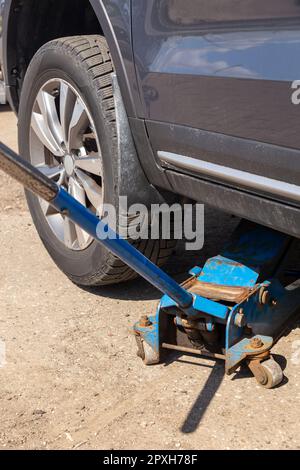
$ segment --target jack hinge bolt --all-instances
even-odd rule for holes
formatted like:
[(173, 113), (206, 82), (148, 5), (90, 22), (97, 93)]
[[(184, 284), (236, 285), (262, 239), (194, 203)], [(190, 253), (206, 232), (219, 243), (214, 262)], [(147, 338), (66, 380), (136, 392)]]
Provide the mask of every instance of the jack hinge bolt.
[(246, 317), (244, 313), (244, 310), (241, 308), (237, 314), (235, 315), (234, 322), (235, 326), (241, 328), (245, 327), (247, 322), (246, 321)]
[(260, 338), (255, 337), (255, 338), (252, 339), (250, 343), (251, 348), (256, 349), (257, 349), (261, 348), (264, 344)]

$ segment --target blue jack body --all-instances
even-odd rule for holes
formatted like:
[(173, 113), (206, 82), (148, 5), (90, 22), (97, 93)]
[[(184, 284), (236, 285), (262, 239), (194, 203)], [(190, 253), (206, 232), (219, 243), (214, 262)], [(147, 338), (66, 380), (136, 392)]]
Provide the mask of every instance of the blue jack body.
[[(164, 293), (155, 314), (136, 323), (134, 329), (138, 345), (138, 352), (146, 364), (155, 364), (161, 361), (163, 349), (175, 349), (186, 352), (186, 343), (192, 345), (191, 352), (224, 359), (226, 373), (231, 375), (245, 360), (261, 384), (268, 387), (276, 385), (280, 375), (278, 370), (276, 378), (270, 379), (264, 372), (264, 365), (270, 358), (270, 350), (289, 319), (294, 315), (300, 304), (300, 287), (286, 289), (276, 278), (276, 274), (292, 241), (291, 237), (264, 227), (243, 220), (222, 253), (208, 260), (203, 268), (195, 267), (190, 272), (191, 277), (181, 286), (125, 240), (115, 233), (97, 217), (82, 206), (61, 188), (53, 202), (54, 206), (110, 250), (154, 286)], [(184, 333), (185, 340), (182, 345), (179, 333)]]
[[(221, 254), (208, 260), (203, 268), (196, 267), (190, 271), (191, 278), (182, 285), (193, 294), (193, 305), (187, 310), (178, 309), (169, 295), (163, 296), (155, 315), (150, 317), (148, 326), (136, 323), (135, 328), (141, 352), (144, 341), (157, 353), (146, 356), (150, 349), (146, 346), (143, 358), (146, 363), (152, 364), (160, 360), (163, 349), (173, 349), (185, 352), (193, 352), (193, 348), (186, 348), (186, 341), (182, 341), (182, 336), (176, 330), (181, 329), (192, 343), (195, 353), (224, 359), (226, 373), (231, 375), (245, 360), (261, 385), (270, 388), (278, 384), (282, 379), (278, 365), (274, 366), (275, 361), (270, 358), (270, 350), (292, 317), (296, 314), (300, 304), (300, 288), (296, 285), (285, 288), (276, 277), (282, 262), (293, 241), (289, 236), (243, 220)], [(167, 339), (172, 337), (172, 343)], [(168, 321), (162, 319), (166, 316)]]

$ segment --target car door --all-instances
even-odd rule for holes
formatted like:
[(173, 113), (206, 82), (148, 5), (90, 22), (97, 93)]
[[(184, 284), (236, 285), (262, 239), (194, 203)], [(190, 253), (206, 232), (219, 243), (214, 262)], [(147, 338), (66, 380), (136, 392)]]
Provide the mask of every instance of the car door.
[[(259, 175), (274, 180), (300, 184), (300, 148), (299, 117), (300, 108), (291, 103), (291, 83), (300, 77), (300, 0), (132, 0), (132, 14), (133, 47), (142, 106), (141, 118), (145, 119), (152, 144), (160, 163), (177, 167), (178, 171), (197, 171), (197, 161), (194, 167), (189, 159), (202, 161), (245, 172), (250, 175)], [(218, 174), (210, 175), (208, 170), (205, 177), (219, 178)], [(173, 155), (173, 162), (167, 158), (167, 153)]]

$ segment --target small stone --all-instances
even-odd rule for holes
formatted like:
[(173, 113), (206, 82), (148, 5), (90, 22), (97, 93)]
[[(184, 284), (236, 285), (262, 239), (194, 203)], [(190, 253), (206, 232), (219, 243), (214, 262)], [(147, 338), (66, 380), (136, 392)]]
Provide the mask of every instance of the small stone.
[(35, 410), (31, 413), (34, 415), (41, 415), (39, 416), (46, 414), (46, 411), (39, 409)]

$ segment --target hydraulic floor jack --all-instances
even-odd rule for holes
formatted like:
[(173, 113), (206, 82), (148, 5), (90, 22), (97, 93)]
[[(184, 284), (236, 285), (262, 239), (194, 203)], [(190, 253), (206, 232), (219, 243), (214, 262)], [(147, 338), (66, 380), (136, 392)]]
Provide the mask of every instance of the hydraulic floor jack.
[[(173, 350), (225, 360), (225, 373), (232, 374), (242, 363), (246, 363), (259, 383), (266, 388), (271, 388), (279, 384), (283, 378), (283, 373), (279, 364), (272, 357), (270, 352), (273, 345), (283, 333), (300, 308), (300, 287), (295, 283), (285, 287), (279, 280), (280, 268), (293, 241), (289, 236), (244, 220), (240, 224), (229, 243), (225, 246), (221, 254), (208, 260), (203, 268), (195, 267), (191, 270), (189, 279), (180, 285), (138, 251), (129, 243), (116, 234), (95, 215), (78, 202), (62, 188), (0, 143), (0, 168), (16, 179), (28, 189), (51, 204), (83, 229), (164, 294), (154, 315), (144, 316), (133, 326), (138, 348), (138, 354), (147, 365), (156, 364), (162, 360), (162, 353), (167, 350)], [(106, 232), (106, 238), (98, 236)]]

